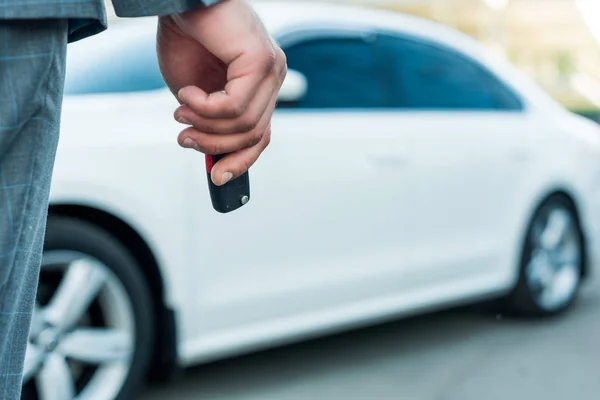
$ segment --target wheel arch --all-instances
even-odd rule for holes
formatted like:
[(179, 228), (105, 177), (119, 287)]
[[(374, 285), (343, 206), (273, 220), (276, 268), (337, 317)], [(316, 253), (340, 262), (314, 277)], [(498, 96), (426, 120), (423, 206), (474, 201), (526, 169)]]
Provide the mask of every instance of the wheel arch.
[(556, 187), (551, 190), (537, 202), (533, 212), (530, 217), (530, 220), (534, 218), (536, 214), (546, 203), (555, 199), (560, 199), (566, 202), (566, 203), (571, 209), (575, 217), (580, 230), (580, 234), (582, 235), (583, 259), (582, 278), (588, 278), (590, 274), (590, 270), (588, 252), (588, 248), (585, 227), (581, 218), (581, 205), (577, 203), (576, 196), (569, 189), (562, 187)]
[(145, 279), (152, 296), (155, 301), (153, 305), (155, 318), (156, 345), (153, 351), (149, 373), (149, 379), (161, 381), (169, 378), (177, 368), (177, 329), (174, 311), (165, 304), (165, 294), (164, 279), (156, 257), (142, 235), (122, 219), (106, 211), (92, 207), (74, 204), (60, 204), (49, 206), (48, 217), (57, 216), (66, 216), (79, 219), (92, 224), (109, 233), (129, 251), (141, 267), (140, 271)]

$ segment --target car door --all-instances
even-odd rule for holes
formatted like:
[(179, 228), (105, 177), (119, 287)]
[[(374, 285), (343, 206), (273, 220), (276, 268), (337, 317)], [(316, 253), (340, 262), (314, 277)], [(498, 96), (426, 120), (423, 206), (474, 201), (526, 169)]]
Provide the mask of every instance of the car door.
[[(411, 151), (407, 133), (397, 124), (398, 115), (389, 111), (390, 95), (388, 84), (381, 72), (384, 68), (383, 60), (377, 57), (374, 36), (367, 31), (342, 29), (317, 29), (309, 28), (278, 38), (287, 54), (288, 68), (306, 76), (307, 92), (300, 100), (292, 104), (281, 102), (272, 122), (273, 136), (271, 145), (251, 171), (252, 202), (234, 215), (224, 217), (209, 213), (204, 222), (210, 229), (210, 235), (199, 232), (198, 241), (202, 265), (216, 265), (204, 270), (201, 287), (196, 286), (199, 304), (208, 316), (202, 321), (205, 331), (212, 331), (309, 316), (303, 323), (317, 322), (321, 313), (344, 308), (357, 312), (356, 304), (394, 293), (409, 281), (401, 279), (408, 274), (403, 257), (412, 230), (403, 223), (413, 211), (405, 199), (403, 185), (416, 178), (410, 173)], [(344, 313), (329, 314), (329, 319), (348, 318)]]
[(409, 135), (413, 154), (411, 168), (417, 179), (408, 183), (405, 188), (412, 211), (407, 222), (412, 227), (410, 241), (413, 251), (419, 254), (423, 285), (464, 285), (469, 277), (490, 284), (494, 280), (482, 281), (482, 275), (506, 274), (506, 263), (502, 264), (516, 238), (512, 237), (516, 205), (526, 185), (527, 173), (533, 154), (532, 135), (536, 127), (515, 94), (490, 71), (466, 55), (445, 45), (406, 35), (382, 33), (378, 40), (380, 56), (386, 58), (390, 76), (394, 89), (394, 108), (405, 115), (398, 120), (404, 135)]

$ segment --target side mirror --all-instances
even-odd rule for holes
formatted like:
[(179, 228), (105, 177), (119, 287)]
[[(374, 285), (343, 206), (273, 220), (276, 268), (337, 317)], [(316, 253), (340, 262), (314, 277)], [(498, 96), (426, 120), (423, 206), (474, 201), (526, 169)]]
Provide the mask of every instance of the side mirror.
[(308, 87), (308, 83), (306, 77), (301, 73), (295, 70), (288, 69), (287, 73), (286, 78), (282, 85), (278, 97), (278, 102), (287, 103), (294, 103), (300, 101), (306, 94)]

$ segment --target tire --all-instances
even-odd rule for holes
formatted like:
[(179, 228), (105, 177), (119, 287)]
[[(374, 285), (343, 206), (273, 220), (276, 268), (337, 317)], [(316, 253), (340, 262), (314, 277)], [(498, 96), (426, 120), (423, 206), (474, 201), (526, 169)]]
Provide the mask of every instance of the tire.
[[(154, 327), (152, 298), (139, 267), (130, 253), (107, 232), (90, 223), (73, 218), (52, 216), (48, 219), (44, 251), (44, 256), (37, 295), (38, 305), (49, 308), (48, 301), (56, 296), (58, 285), (55, 281), (65, 282), (68, 271), (78, 268), (82, 271), (98, 274), (98, 293), (79, 319), (71, 334), (81, 328), (94, 329), (100, 333), (113, 332), (108, 350), (91, 341), (87, 342), (80, 336), (79, 346), (73, 359), (67, 358), (72, 373), (73, 391), (75, 400), (84, 390), (86, 399), (108, 400), (113, 397), (118, 400), (133, 399), (147, 372), (154, 343)], [(38, 391), (45, 386), (37, 383), (44, 373), (41, 365), (23, 386), (23, 399), (36, 399)], [(102, 357), (104, 352), (110, 357), (109, 351), (114, 350), (116, 359), (93, 364), (81, 355), (81, 350), (95, 347), (94, 357)], [(32, 333), (37, 329), (36, 315), (49, 315), (34, 312), (29, 348), (44, 346)], [(92, 279), (87, 280), (82, 278), (79, 282), (87, 289)], [(77, 296), (82, 297), (87, 291), (81, 289)], [(48, 326), (48, 321), (44, 320), (42, 325)], [(119, 342), (114, 342), (113, 338), (118, 338)], [(83, 320), (87, 325), (81, 326)], [(113, 381), (105, 381), (111, 377)]]
[[(555, 196), (550, 198), (541, 205), (535, 213), (527, 229), (521, 256), (518, 281), (514, 289), (504, 301), (505, 311), (514, 315), (528, 317), (550, 317), (560, 315), (571, 307), (575, 302), (581, 286), (585, 259), (585, 245), (580, 223), (572, 203), (562, 196)], [(551, 234), (553, 228), (555, 232), (561, 232), (559, 226), (563, 226), (563, 235)], [(561, 243), (553, 251), (549, 250), (554, 243)]]

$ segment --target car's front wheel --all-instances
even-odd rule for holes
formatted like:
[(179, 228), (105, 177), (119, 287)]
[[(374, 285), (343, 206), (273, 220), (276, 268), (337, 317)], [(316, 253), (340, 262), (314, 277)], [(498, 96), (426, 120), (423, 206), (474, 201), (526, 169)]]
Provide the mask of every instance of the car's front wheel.
[(537, 210), (530, 224), (525, 240), (520, 269), (518, 284), (507, 300), (510, 310), (522, 315), (537, 316), (549, 316), (556, 315), (566, 310), (575, 300), (581, 285), (582, 271), (584, 264), (584, 240), (577, 216), (571, 203), (562, 197), (552, 197)]
[(130, 399), (146, 373), (153, 342), (153, 322), (151, 297), (136, 262), (121, 244), (104, 231), (91, 224), (76, 219), (51, 217), (48, 221), (45, 246), (36, 305), (33, 316), (24, 369), (23, 399), (82, 399), (91, 400)]

